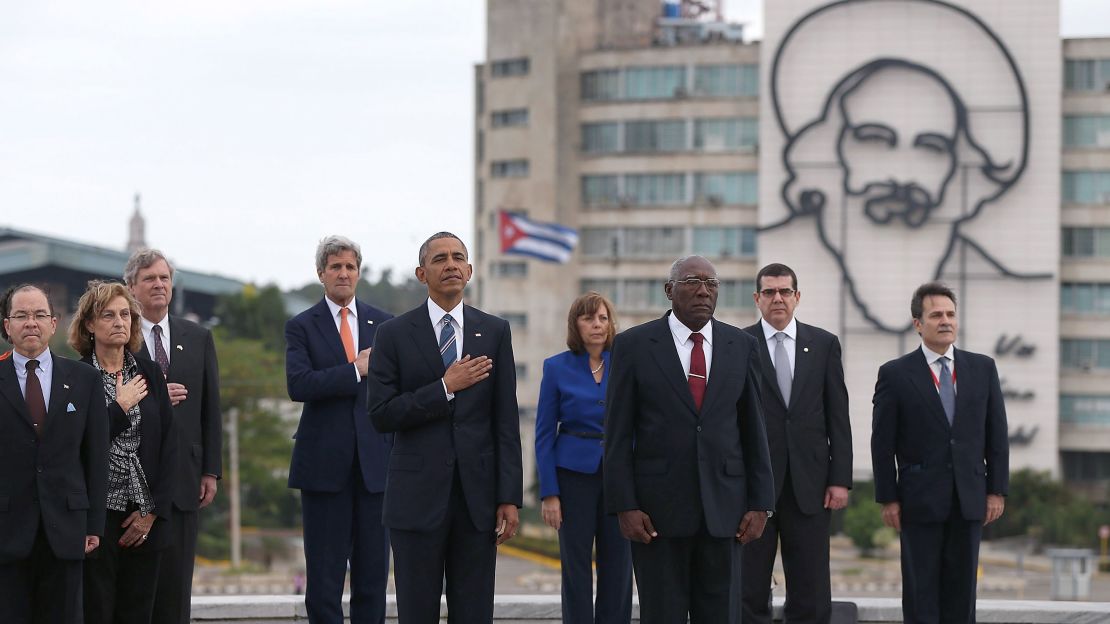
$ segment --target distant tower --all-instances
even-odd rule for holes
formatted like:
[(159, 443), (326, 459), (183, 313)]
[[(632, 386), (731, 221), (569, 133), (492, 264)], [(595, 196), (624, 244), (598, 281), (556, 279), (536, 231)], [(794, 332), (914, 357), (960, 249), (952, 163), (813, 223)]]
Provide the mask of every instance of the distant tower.
[(134, 212), (130, 220), (129, 227), (129, 239), (127, 245), (127, 250), (129, 254), (141, 249), (147, 248), (148, 246), (145, 240), (145, 221), (140, 212), (140, 208), (141, 196), (137, 192), (134, 197)]

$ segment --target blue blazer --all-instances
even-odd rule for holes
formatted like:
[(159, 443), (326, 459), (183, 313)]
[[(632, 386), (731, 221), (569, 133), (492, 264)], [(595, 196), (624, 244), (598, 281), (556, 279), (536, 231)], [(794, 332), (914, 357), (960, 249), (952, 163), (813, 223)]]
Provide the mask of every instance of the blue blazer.
[[(364, 483), (369, 493), (383, 492), (392, 436), (377, 432), (370, 421), (367, 409), (367, 378), (359, 381), (352, 364), (348, 362), (336, 325), (326, 301), (322, 299), (317, 304), (288, 321), (285, 326), (287, 387), (290, 398), (304, 404), (296, 434), (289, 476), (289, 488), (326, 492), (339, 492), (350, 478), (356, 451)], [(356, 300), (359, 327), (357, 351), (372, 346), (377, 327), (392, 315)]]
[(556, 473), (557, 467), (592, 475), (599, 470), (604, 448), (602, 440), (559, 434), (560, 425), (571, 431), (602, 434), (604, 429), (605, 397), (608, 384), (610, 355), (609, 351), (603, 351), (602, 356), (605, 365), (601, 384), (596, 383), (590, 368), (588, 353), (576, 354), (568, 350), (545, 360), (536, 417), (535, 442), (536, 458), (540, 481), (540, 498), (560, 494)]

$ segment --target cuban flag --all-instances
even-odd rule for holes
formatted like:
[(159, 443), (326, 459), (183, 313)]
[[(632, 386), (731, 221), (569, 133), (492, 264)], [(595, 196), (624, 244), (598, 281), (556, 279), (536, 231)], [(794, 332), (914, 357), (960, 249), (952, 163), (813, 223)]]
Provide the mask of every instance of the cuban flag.
[(537, 222), (518, 214), (500, 211), (499, 215), (501, 252), (505, 254), (525, 255), (549, 262), (562, 263), (568, 262), (578, 241), (577, 230), (557, 224)]

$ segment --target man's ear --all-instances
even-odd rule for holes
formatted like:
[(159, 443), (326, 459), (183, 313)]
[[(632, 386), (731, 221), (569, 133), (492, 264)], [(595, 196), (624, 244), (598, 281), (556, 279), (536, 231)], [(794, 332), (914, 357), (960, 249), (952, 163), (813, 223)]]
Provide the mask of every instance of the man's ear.
[(666, 296), (667, 296), (668, 300), (672, 300), (673, 282), (668, 281), (664, 284), (664, 288)]
[(418, 266), (415, 270), (415, 275), (418, 280), (422, 284), (426, 284), (426, 272), (422, 266)]

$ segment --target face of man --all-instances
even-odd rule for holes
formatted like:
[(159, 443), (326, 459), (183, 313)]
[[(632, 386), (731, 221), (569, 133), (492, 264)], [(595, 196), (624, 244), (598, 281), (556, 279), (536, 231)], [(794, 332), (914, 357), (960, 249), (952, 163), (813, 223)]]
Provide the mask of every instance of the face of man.
[[(3, 320), (5, 327), (15, 351), (21, 355), (30, 358), (35, 358), (46, 350), (57, 326), (57, 319), (50, 314), (50, 306), (44, 293), (36, 289), (19, 291), (12, 296), (9, 314), (9, 318)], [(21, 320), (14, 320), (10, 317), (26, 317)], [(47, 315), (40, 319), (35, 317)]]
[[(709, 261), (703, 258), (694, 256), (679, 264), (677, 280), (665, 283), (665, 291), (672, 304), (672, 310), (677, 319), (691, 330), (698, 331), (712, 318), (715, 308), (718, 295), (719, 285), (710, 286), (703, 281), (710, 279), (716, 280), (717, 276), (715, 269)], [(700, 279), (699, 283), (687, 284), (685, 280)]]
[(317, 274), (324, 287), (326, 297), (337, 305), (344, 306), (348, 305), (353, 301), (360, 273), (357, 256), (353, 250), (344, 250), (339, 253), (329, 255), (322, 271)]
[(416, 275), (419, 281), (427, 286), (430, 298), (442, 307), (449, 304), (453, 308), (461, 299), (464, 288), (472, 276), (473, 268), (468, 262), (467, 252), (461, 241), (450, 237), (431, 240), (423, 265), (416, 268)]
[(913, 320), (914, 327), (921, 337), (925, 345), (932, 351), (936, 353), (944, 354), (957, 339), (958, 322), (955, 303), (949, 298), (942, 295), (930, 295), (923, 298), (923, 308), (921, 318)]
[(781, 331), (787, 327), (793, 318), (794, 311), (800, 300), (800, 291), (794, 290), (792, 277), (787, 276), (762, 276), (758, 291), (754, 295), (754, 299), (763, 319), (776, 329)]
[(919, 227), (940, 204), (956, 163), (956, 108), (949, 93), (932, 75), (919, 71), (879, 71), (865, 79), (842, 99), (844, 122), (838, 145), (848, 195), (863, 197), (865, 215), (876, 224), (900, 223), (906, 226)]
[(129, 287), (132, 294), (140, 305), (144, 318), (154, 323), (160, 322), (165, 316), (168, 311), (173, 291), (172, 276), (168, 265), (165, 260), (159, 259), (151, 265), (137, 272), (134, 284)]

